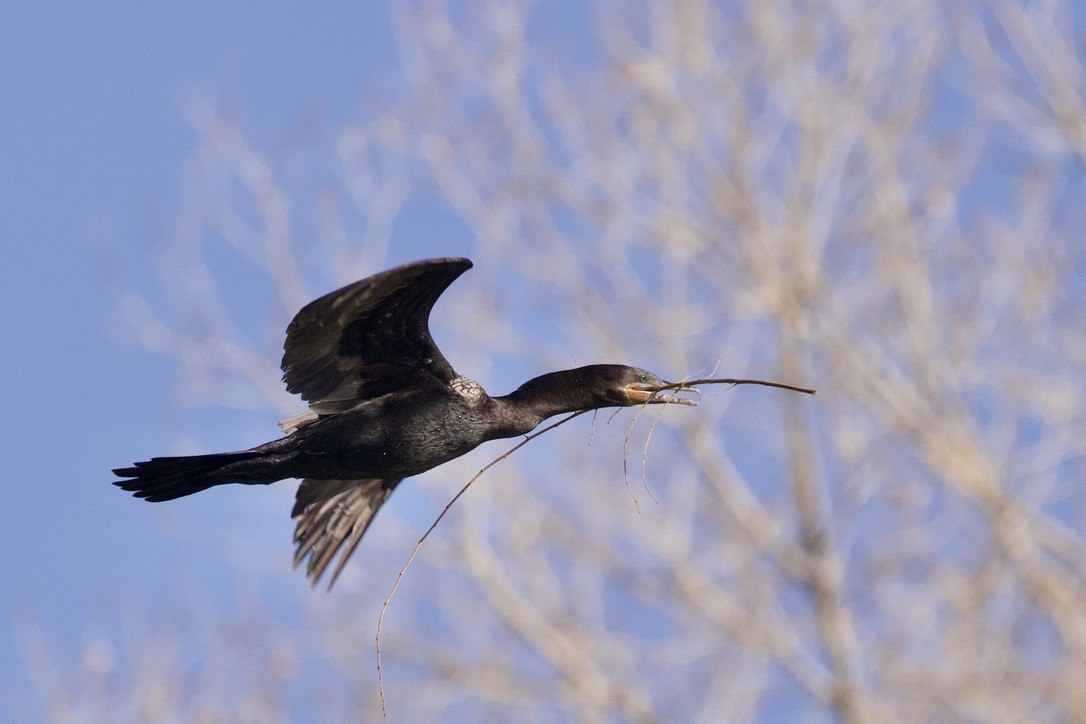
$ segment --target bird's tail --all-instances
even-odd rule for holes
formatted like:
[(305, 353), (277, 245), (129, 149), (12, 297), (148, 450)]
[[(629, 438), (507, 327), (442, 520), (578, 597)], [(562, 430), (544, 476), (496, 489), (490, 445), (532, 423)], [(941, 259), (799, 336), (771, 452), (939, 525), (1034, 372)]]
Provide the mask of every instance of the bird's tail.
[(268, 484), (289, 476), (277, 472), (283, 458), (255, 449), (238, 452), (176, 457), (160, 457), (136, 463), (131, 467), (114, 469), (113, 474), (126, 479), (113, 482), (119, 487), (151, 502), (160, 502), (193, 494), (214, 486), (231, 483)]

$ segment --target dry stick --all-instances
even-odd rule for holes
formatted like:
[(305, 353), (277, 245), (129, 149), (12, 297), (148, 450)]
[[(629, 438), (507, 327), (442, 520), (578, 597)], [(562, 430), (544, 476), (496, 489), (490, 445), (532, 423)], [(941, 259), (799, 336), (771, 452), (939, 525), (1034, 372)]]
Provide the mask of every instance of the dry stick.
[(647, 479), (647, 455), (652, 436), (655, 428), (667, 406), (665, 402), (654, 418), (648, 430), (643, 448), (642, 463), (642, 481), (645, 489), (654, 502), (658, 502), (650, 490)]
[(723, 355), (718, 356), (717, 360), (712, 370), (709, 374), (709, 378), (716, 374), (721, 364), (723, 359)]
[(381, 666), (381, 636), (384, 617), (391, 600), (395, 594), (408, 568), (415, 558), (423, 543), (455, 503), (480, 476), (489, 469), (535, 438), (553, 429), (590, 410), (580, 410), (569, 415), (539, 431), (526, 435), (524, 439), (501, 455), (490, 462), (476, 473), (449, 502), (416, 544), (404, 565), (400, 570), (392, 587), (382, 606), (377, 622), (376, 641), (376, 651), (379, 691), (383, 716), (387, 716), (387, 704), (383, 684), (383, 674)]
[[(636, 512), (640, 514), (639, 502), (630, 485), (628, 475), (628, 446), (631, 434), (638, 419), (642, 413), (653, 401), (651, 397), (641, 405), (627, 429), (623, 444), (623, 463), (624, 481), (627, 489), (635, 504)], [(643, 465), (643, 484), (649, 496), (654, 502), (658, 503), (648, 486)], [(674, 389), (679, 390), (683, 387), (677, 387), (673, 385), (686, 385), (685, 380), (660, 389)], [(710, 374), (715, 374), (720, 364), (720, 358), (717, 362)], [(658, 420), (663, 411), (663, 407), (654, 419)], [(650, 438), (652, 428), (655, 424), (655, 420), (650, 428)], [(648, 442), (646, 439), (646, 451)]]
[[(625, 485), (635, 505), (636, 512), (640, 515), (640, 509), (639, 502), (631, 487), (628, 476), (628, 445), (635, 425), (640, 416), (650, 404), (659, 404), (663, 406), (650, 427), (649, 439), (651, 436), (651, 431), (654, 426), (668, 404), (680, 402), (679, 398), (672, 396), (658, 397), (654, 396), (640, 405), (638, 410), (632, 419), (627, 429), (623, 444), (623, 468)], [(648, 486), (643, 465), (643, 485), (647, 493), (654, 503), (659, 503)], [(621, 407), (615, 414), (621, 411)]]
[[(630, 424), (627, 429), (623, 444), (623, 450), (622, 459), (623, 463), (624, 483), (629, 494), (635, 505), (635, 510), (639, 516), (641, 512), (638, 499), (632, 490), (628, 475), (628, 446), (631, 434), (638, 419), (649, 403), (647, 401), (639, 407), (637, 412), (632, 419)], [(649, 492), (650, 499), (652, 497), (651, 490)]]
[(670, 390), (682, 390), (704, 384), (727, 384), (734, 385), (750, 384), (778, 388), (817, 396), (817, 390), (778, 382), (753, 379), (711, 378), (704, 378), (671, 383), (659, 387), (657, 391)]
[[(651, 398), (640, 405), (638, 410), (632, 419), (627, 429), (623, 444), (623, 463), (624, 481), (627, 489), (635, 504), (636, 513), (641, 514), (639, 502), (630, 485), (628, 474), (628, 446), (632, 432), (640, 416), (650, 404), (662, 404), (663, 406), (650, 427), (649, 437), (651, 440), (651, 431), (668, 403), (668, 398)], [(650, 498), (654, 503), (659, 504), (647, 483), (647, 479), (643, 464), (643, 487)], [(646, 439), (646, 451), (648, 442)]]

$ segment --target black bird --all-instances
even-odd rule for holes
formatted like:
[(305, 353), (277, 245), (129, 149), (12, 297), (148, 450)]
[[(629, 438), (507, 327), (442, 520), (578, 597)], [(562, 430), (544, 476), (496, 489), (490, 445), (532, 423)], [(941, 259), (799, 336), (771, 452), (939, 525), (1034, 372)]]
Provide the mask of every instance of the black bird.
[(656, 394), (669, 383), (648, 371), (622, 365), (604, 364), (548, 373), (530, 380), (508, 395), (491, 398), (476, 381), (457, 374), (434, 343), (428, 328), (428, 317), (439, 295), (473, 263), (460, 257), (420, 261), (388, 270), (341, 288), (304, 306), (288, 326), (281, 367), (288, 392), (300, 394), (310, 410), (280, 422), (286, 436), (245, 451), (181, 457), (161, 457), (114, 470), (117, 486), (151, 502), (171, 500), (226, 483), (269, 484), (285, 478), (302, 478), (291, 516), (296, 519), (294, 566), (308, 557), (307, 574), (314, 586), (338, 551), (346, 544), (329, 582), (330, 589), (376, 513), (402, 479), (423, 472), (463, 455), (487, 440), (525, 435), (547, 418), (568, 412), (651, 403), (690, 402)]

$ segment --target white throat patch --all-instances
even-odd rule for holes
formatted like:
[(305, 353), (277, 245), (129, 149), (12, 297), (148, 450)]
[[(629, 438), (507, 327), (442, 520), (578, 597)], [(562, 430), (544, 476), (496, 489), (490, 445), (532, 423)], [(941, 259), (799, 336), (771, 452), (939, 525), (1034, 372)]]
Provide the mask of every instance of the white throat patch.
[(477, 404), (486, 394), (482, 387), (475, 381), (463, 376), (459, 376), (450, 381), (450, 387), (460, 396), (470, 404)]

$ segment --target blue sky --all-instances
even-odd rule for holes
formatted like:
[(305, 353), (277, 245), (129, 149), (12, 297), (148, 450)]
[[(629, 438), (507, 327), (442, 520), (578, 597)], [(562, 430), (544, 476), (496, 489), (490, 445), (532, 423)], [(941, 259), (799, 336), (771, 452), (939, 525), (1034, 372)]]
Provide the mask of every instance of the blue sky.
[[(182, 110), (188, 98), (203, 97), (266, 147), (305, 119), (322, 143), (367, 109), (367, 89), (398, 87), (400, 69), (385, 3), (363, 1), (310, 4), (283, 1), (237, 6), (202, 1), (172, 4), (47, 2), (10, 4), (0, 11), (0, 298), (3, 347), (0, 370), (7, 387), (0, 417), (0, 446), (5, 466), (0, 547), (0, 719), (7, 719), (9, 695), (35, 683), (27, 668), (27, 644), (38, 632), (58, 658), (77, 662), (94, 639), (124, 640), (129, 625), (144, 633), (184, 607), (169, 596), (194, 590), (204, 599), (184, 614), (202, 623), (200, 604), (222, 615), (209, 621), (247, 621), (246, 601), (255, 601), (307, 637), (318, 633), (297, 609), (313, 605), (345, 616), (334, 597), (311, 595), (300, 575), (284, 571), (291, 556), (290, 482), (259, 490), (235, 486), (156, 507), (131, 499), (112, 486), (110, 469), (188, 446), (204, 452), (242, 448), (277, 436), (274, 418), (220, 406), (186, 409), (178, 401), (176, 366), (138, 347), (112, 305), (119, 279), (153, 296), (162, 279), (152, 273), (150, 258), (160, 230), (180, 210), (184, 167), (197, 139)], [(981, 137), (986, 151), (959, 207), (966, 214), (1019, 214), (1016, 166), (1045, 161), (1005, 127)], [(411, 197), (396, 224), (390, 262), (466, 252), (468, 233), (448, 207), (421, 196)], [(532, 23), (531, 32), (561, 36), (546, 58), (559, 66), (584, 60), (596, 45), (581, 41), (591, 23), (562, 24), (579, 4), (571, 3)], [(953, 62), (935, 90), (936, 118), (969, 124), (977, 109), (961, 109)], [(1056, 225), (1074, 230), (1082, 167), (1077, 157), (1064, 163), (1069, 180)], [(403, 559), (361, 547), (351, 563), (386, 584)], [(761, 438), (768, 395), (735, 396), (758, 401), (758, 416), (728, 422), (729, 443), (741, 447), (741, 434)], [(779, 458), (751, 460), (766, 482), (757, 492), (783, 498)], [(171, 619), (166, 632), (198, 649), (217, 633)], [(484, 381), (502, 393), (530, 372), (519, 358)], [(453, 286), (445, 310), (461, 295), (478, 294), (485, 273), (478, 269)], [(257, 311), (269, 290), (239, 282), (233, 291)], [(273, 313), (256, 312), (252, 335), (278, 334), (288, 317), (266, 328)], [(576, 357), (575, 339), (569, 347), (538, 345), (539, 354), (562, 360)], [(397, 506), (424, 499), (418, 486), (402, 486), (395, 499)], [(704, 334), (704, 348), (718, 354), (727, 334)], [(407, 523), (424, 529), (431, 513), (419, 506)], [(417, 575), (410, 584), (429, 590), (443, 584)], [(506, 320), (530, 314), (509, 304), (500, 310)], [(544, 461), (554, 452), (541, 446), (525, 453)], [(714, 328), (738, 326), (725, 312)], [(240, 661), (229, 673), (254, 674)], [(618, 448), (600, 454), (613, 464)], [(789, 708), (788, 695), (769, 706)], [(376, 612), (361, 613), (368, 626)]]
[[(340, 121), (356, 103), (362, 81), (387, 82), (396, 69), (388, 16), (380, 3), (333, 2), (312, 6), (285, 1), (235, 6), (209, 2), (164, 4), (40, 2), (7, 4), (0, 14), (0, 240), (4, 254), (0, 275), (4, 353), (0, 355), (0, 371), (7, 383), (0, 436), (5, 465), (0, 602), (0, 665), (6, 688), (24, 685), (20, 633), (35, 625), (64, 651), (78, 651), (93, 619), (115, 603), (117, 591), (159, 591), (176, 572), (155, 565), (183, 545), (160, 531), (161, 524), (110, 486), (110, 468), (168, 449), (171, 425), (162, 412), (171, 379), (169, 363), (146, 354), (126, 339), (111, 309), (109, 287), (115, 280), (100, 249), (101, 238), (111, 239), (128, 275), (141, 273), (154, 222), (175, 207), (180, 167), (195, 138), (178, 107), (187, 93), (203, 94), (244, 115), (251, 129), (279, 129), (305, 108), (317, 107), (328, 122)], [(267, 534), (281, 539), (284, 557), (289, 553), (289, 521), (284, 514), (281, 527)]]

